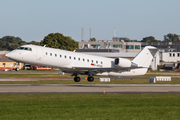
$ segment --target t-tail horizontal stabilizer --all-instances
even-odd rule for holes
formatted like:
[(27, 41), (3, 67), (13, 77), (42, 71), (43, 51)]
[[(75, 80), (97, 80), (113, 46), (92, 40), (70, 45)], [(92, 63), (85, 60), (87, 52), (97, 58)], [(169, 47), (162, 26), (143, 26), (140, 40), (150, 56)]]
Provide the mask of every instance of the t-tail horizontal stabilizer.
[(136, 55), (136, 57), (131, 61), (134, 63), (138, 65), (138, 67), (148, 68), (149, 67), (151, 62), (153, 58), (157, 52), (158, 51), (156, 47), (150, 46), (146, 46), (141, 52)]

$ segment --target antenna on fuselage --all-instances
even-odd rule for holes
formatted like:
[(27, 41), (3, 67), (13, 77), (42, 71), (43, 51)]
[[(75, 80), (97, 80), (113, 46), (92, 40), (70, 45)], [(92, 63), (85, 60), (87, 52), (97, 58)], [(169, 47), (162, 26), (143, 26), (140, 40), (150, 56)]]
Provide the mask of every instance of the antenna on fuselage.
[(77, 48), (74, 48), (76, 49), (72, 52), (76, 52)]

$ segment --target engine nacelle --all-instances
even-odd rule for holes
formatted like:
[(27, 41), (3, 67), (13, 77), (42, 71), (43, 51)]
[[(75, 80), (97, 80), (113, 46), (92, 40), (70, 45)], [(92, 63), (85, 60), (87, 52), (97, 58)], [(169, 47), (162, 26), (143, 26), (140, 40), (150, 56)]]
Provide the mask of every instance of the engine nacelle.
[(114, 60), (114, 64), (115, 66), (124, 67), (131, 67), (131, 61), (127, 59), (121, 58), (117, 58)]

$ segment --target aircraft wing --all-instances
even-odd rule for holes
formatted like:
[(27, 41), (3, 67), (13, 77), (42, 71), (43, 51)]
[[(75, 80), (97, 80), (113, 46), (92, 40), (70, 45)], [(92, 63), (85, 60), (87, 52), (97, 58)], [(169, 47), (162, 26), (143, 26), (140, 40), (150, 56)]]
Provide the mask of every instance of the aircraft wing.
[(141, 67), (72, 67), (73, 70), (82, 71), (90, 71), (98, 73), (107, 72), (112, 72), (125, 71), (133, 69), (143, 68)]

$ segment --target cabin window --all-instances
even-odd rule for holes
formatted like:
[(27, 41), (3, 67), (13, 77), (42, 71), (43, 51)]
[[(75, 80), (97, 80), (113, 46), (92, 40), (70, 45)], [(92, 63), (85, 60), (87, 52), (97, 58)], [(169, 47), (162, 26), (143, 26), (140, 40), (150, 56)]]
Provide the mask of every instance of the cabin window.
[(171, 57), (171, 53), (169, 53), (170, 58)]
[(80, 61), (80, 58), (77, 59)]
[(76, 60), (76, 57), (74, 57), (74, 60)]
[(175, 57), (175, 53), (173, 53), (173, 57)]
[(71, 56), (69, 56), (69, 59), (71, 59)]
[(92, 62), (93, 64), (93, 59)]
[(177, 56), (180, 57), (180, 53), (178, 53)]
[(47, 51), (46, 54), (47, 55), (48, 55)]
[(84, 61), (85, 61), (84, 57), (83, 60)]
[(66, 58), (66, 54), (64, 57)]
[(98, 64), (98, 61), (95, 62)]
[(103, 64), (102, 60), (101, 63), (102, 64)]
[(87, 59), (87, 62), (89, 62), (89, 59)]
[(52, 56), (52, 53), (50, 53), (50, 56)]
[(60, 57), (62, 57), (61, 54)]
[(57, 54), (55, 54), (55, 57), (57, 57)]

